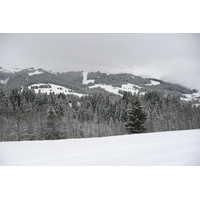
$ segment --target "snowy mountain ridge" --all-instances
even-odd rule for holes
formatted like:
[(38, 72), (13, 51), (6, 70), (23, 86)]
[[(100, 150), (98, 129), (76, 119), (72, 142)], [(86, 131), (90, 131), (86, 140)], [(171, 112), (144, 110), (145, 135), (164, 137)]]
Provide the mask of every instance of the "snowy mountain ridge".
[(7, 73), (15, 73), (20, 71), (24, 69), (20, 68), (6, 68), (0, 67), (0, 72)]
[[(29, 87), (29, 88), (35, 84), (40, 84), (40, 83), (56, 85), (55, 87), (63, 87), (67, 89), (66, 91), (71, 90), (78, 95), (82, 94), (104, 93), (107, 95), (115, 95), (119, 96), (123, 95), (123, 91), (131, 92), (132, 94), (137, 93), (143, 94), (147, 92), (152, 90), (162, 92), (166, 94), (174, 94), (178, 96), (183, 100), (190, 101), (195, 101), (195, 103), (199, 103), (200, 99), (200, 94), (195, 89), (193, 90), (176, 84), (165, 82), (164, 81), (150, 78), (144, 78), (130, 74), (125, 73), (115, 74), (109, 74), (106, 72), (84, 72), (86, 71), (78, 72), (62, 72), (64, 73), (57, 72), (47, 71), (40, 68), (28, 68), (24, 69), (14, 68), (6, 68), (0, 67), (0, 89), (9, 90), (16, 88), (20, 89), (22, 87)], [(42, 91), (46, 91), (48, 94), (48, 89), (42, 89)], [(58, 91), (53, 91), (57, 93)], [(58, 90), (61, 92), (62, 90)], [(68, 92), (65, 94), (69, 94)]]

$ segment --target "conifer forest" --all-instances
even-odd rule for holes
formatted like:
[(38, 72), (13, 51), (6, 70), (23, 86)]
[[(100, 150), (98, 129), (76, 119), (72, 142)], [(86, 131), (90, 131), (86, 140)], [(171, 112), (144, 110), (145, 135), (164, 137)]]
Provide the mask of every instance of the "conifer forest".
[[(180, 100), (178, 96), (166, 95), (161, 92), (152, 91), (141, 95), (137, 94), (133, 95), (128, 92), (124, 92), (122, 96), (116, 99), (102, 94), (93, 94), (80, 97), (72, 95), (57, 94), (51, 93), (49, 95), (42, 93), (36, 94), (33, 90), (25, 89), (20, 92), (16, 89), (12, 89), (8, 94), (1, 90), (0, 91), (0, 141), (44, 140), (97, 137), (120, 135), (133, 133), (171, 131), (175, 130), (200, 129), (200, 107), (196, 107), (190, 102)], [(135, 112), (134, 109), (139, 109), (139, 114), (133, 119), (140, 123), (135, 129), (127, 126), (130, 124), (130, 113)], [(132, 119), (132, 124), (134, 123)]]

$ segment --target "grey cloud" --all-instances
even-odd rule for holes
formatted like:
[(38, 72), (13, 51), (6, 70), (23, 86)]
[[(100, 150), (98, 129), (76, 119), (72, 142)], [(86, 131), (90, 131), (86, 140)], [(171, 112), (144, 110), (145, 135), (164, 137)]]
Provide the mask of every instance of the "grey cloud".
[(176, 82), (185, 86), (192, 87), (196, 85), (200, 88), (198, 74), (199, 76), (200, 50), (200, 34), (0, 34), (0, 66), (15, 67), (40, 67), (46, 69), (57, 71), (103, 71), (107, 71), (111, 73), (125, 72), (154, 77), (157, 78), (163, 78), (167, 80)]

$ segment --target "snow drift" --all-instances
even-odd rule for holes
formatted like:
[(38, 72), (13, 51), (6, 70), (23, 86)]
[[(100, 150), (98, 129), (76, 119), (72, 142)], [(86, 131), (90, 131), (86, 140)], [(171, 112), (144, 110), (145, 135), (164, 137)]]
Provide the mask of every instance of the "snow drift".
[(33, 141), (11, 142), (0, 142), (0, 165), (5, 165), (38, 166), (113, 166), (143, 166), (147, 165), (152, 166), (162, 165), (166, 166), (195, 165), (200, 165), (200, 129), (196, 130), (178, 131), (140, 134), (117, 136), (97, 138), (77, 139), (72, 139), (48, 141)]

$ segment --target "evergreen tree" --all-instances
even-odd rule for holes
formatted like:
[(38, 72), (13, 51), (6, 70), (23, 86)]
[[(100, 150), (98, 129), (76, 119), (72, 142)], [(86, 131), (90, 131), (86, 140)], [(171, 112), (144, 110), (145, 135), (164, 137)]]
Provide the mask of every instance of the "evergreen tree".
[(51, 140), (60, 139), (59, 128), (59, 118), (55, 112), (56, 111), (52, 108), (54, 107), (50, 107), (47, 112), (47, 120), (44, 134), (43, 139), (47, 140)]
[(137, 133), (141, 133), (145, 131), (145, 127), (144, 124), (146, 120), (146, 114), (143, 110), (143, 108), (140, 102), (138, 97), (135, 97), (130, 104), (128, 110), (127, 109), (128, 117), (127, 123), (125, 123), (125, 127), (128, 133), (131, 134)]

